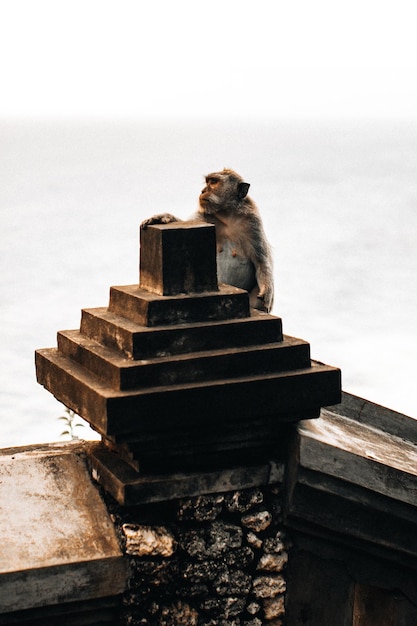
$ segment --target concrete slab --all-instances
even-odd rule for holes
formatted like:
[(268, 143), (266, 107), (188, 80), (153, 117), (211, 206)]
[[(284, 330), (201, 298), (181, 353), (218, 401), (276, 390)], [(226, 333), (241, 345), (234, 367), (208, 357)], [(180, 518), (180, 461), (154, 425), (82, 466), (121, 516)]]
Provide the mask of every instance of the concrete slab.
[(0, 450), (0, 612), (3, 613), (63, 603), (117, 595), (125, 589), (125, 565), (112, 522), (88, 471), (83, 444), (72, 443)]

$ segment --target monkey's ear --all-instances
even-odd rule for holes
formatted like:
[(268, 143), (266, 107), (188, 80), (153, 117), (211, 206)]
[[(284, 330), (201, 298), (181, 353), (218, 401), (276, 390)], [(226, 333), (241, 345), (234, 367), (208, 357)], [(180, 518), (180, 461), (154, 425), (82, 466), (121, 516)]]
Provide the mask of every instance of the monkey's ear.
[(245, 182), (240, 182), (238, 185), (238, 198), (240, 199), (244, 199), (246, 196), (249, 190), (250, 184)]

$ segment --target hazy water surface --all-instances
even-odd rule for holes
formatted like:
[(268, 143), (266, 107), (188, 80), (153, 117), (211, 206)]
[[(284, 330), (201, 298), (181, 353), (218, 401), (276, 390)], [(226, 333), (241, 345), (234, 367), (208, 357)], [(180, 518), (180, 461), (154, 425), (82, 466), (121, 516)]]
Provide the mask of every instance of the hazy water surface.
[(57, 440), (62, 429), (57, 419), (64, 408), (35, 381), (34, 349), (56, 345), (56, 330), (78, 328), (81, 308), (107, 305), (110, 285), (138, 283), (138, 224), (153, 212), (168, 211), (185, 218), (193, 213), (205, 173), (228, 166), (238, 170), (251, 184), (250, 193), (259, 206), (275, 256), (276, 302), (273, 313), (283, 318), (284, 332), (310, 341), (313, 358), (341, 367), (344, 389), (416, 417), (417, 289), (417, 126), (403, 123), (311, 123), (217, 124), (98, 122), (43, 122), (22, 123), (0, 122), (1, 293), (0, 324), (2, 359), (0, 398), (0, 446)]

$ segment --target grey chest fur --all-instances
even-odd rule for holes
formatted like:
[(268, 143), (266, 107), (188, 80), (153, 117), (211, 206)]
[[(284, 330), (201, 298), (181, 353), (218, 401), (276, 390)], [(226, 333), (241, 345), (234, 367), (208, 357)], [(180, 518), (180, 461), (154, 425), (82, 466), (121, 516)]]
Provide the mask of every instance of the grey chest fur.
[(253, 263), (248, 259), (238, 254), (235, 249), (233, 242), (227, 240), (222, 243), (221, 248), (217, 252), (217, 263), (218, 281), (221, 283), (229, 284), (239, 288), (251, 291), (256, 285), (255, 269)]

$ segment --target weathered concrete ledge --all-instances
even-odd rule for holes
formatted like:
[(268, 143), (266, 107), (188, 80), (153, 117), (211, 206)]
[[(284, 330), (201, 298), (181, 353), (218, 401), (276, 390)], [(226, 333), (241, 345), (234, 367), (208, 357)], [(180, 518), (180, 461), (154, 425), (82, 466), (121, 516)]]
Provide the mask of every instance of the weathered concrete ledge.
[(117, 596), (125, 590), (126, 578), (126, 566), (113, 524), (97, 489), (92, 482), (86, 459), (87, 444), (68, 443), (0, 450), (0, 532), (2, 538), (0, 552), (0, 614), (4, 614), (77, 601), (95, 601)]
[(363, 550), (417, 570), (417, 465), (416, 420), (348, 394), (344, 392), (342, 404), (322, 410), (320, 419), (315, 421), (301, 421), (297, 427), (297, 434), (288, 466), (287, 521), (291, 527), (321, 536), (331, 533), (336, 542)]

